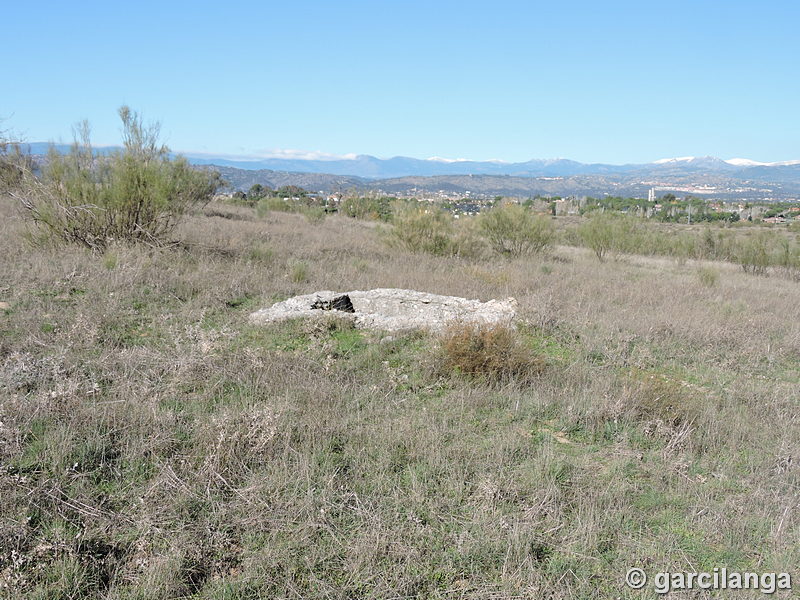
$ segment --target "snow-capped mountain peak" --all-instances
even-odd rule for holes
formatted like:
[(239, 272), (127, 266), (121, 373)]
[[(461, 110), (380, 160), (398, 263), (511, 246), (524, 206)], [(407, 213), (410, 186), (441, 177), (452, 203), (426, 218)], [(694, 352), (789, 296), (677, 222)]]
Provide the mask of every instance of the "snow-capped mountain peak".
[(800, 164), (800, 160), (793, 160), (773, 162), (761, 162), (743, 158), (734, 158), (723, 161), (729, 164), (736, 166), (746, 167), (757, 166), (765, 166), (769, 167), (780, 166), (791, 166)]
[(470, 159), (462, 158), (456, 158), (454, 159), (441, 157), (437, 156), (433, 156), (426, 159), (426, 160), (434, 162), (447, 163), (470, 162)]
[(666, 158), (657, 160), (652, 163), (654, 164), (665, 164), (683, 162), (689, 162), (697, 159), (693, 156), (688, 156), (690, 157), (686, 157)]
[(733, 158), (723, 161), (729, 164), (735, 166), (768, 166), (770, 163), (761, 162), (743, 158)]

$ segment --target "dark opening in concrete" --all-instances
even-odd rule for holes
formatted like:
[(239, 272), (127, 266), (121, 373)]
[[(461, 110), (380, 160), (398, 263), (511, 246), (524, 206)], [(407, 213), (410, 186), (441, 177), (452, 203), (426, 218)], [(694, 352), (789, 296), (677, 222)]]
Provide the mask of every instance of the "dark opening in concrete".
[(330, 300), (317, 300), (312, 304), (311, 308), (317, 310), (335, 310), (350, 313), (355, 313), (355, 311), (351, 299), (347, 294), (335, 297)]

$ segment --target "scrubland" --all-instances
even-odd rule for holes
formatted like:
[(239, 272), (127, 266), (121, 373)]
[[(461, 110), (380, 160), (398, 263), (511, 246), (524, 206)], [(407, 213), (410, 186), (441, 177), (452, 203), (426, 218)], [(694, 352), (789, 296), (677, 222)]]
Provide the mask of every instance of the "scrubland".
[[(12, 598), (554, 598), (652, 598), (624, 587), (624, 575), (631, 566), (653, 571), (755, 570), (795, 572), (800, 561), (800, 282), (775, 272), (757, 276), (729, 263), (618, 254), (599, 260), (590, 249), (558, 245), (538, 254), (518, 256), (432, 255), (386, 243), (385, 227), (340, 216), (324, 218), (217, 204), (189, 216), (176, 233), (182, 244), (165, 247), (110, 245), (101, 253), (73, 247), (32, 247), (23, 241), (24, 220), (11, 199), (1, 198), (0, 214), (0, 595)], [(534, 356), (528, 375), (485, 379), (443, 362), (441, 341), (424, 333), (385, 338), (335, 321), (255, 327), (247, 323), (249, 312), (298, 293), (396, 287), (482, 299), (516, 297), (521, 309), (515, 340)]]

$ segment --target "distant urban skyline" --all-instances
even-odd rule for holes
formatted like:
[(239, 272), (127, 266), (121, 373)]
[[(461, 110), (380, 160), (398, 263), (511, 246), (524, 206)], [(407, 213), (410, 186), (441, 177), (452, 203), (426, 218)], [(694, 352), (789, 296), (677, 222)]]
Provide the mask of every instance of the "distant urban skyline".
[(29, 141), (71, 142), (71, 126), (85, 118), (91, 123), (95, 145), (115, 145), (120, 139), (116, 109), (124, 103), (162, 125), (163, 142), (179, 152), (255, 156), (278, 152), (294, 157), (369, 155), (524, 162), (531, 159), (561, 157), (585, 163), (628, 164), (690, 155), (741, 158), (768, 163), (800, 159), (800, 121), (795, 100), (800, 94), (795, 62), (800, 46), (794, 27), (800, 20), (800, 4), (786, 0), (760, 4), (747, 1), (646, 3), (632, 1), (551, 3), (462, 1), (378, 3), (364, 1), (279, 3), (234, 1), (221, 5), (201, 0), (191, 5), (145, 1), (135, 7), (95, 1), (67, 4), (45, 0), (34, 5), (14, 3), (6, 7), (4, 40), (16, 57), (5, 64), (0, 97), (0, 125)]

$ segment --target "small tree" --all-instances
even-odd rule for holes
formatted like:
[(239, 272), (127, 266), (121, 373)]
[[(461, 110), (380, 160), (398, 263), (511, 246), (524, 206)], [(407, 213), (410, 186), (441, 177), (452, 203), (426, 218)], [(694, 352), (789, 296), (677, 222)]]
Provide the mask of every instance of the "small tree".
[(304, 198), (308, 195), (308, 191), (298, 186), (294, 185), (286, 185), (279, 188), (274, 192), (277, 197), (288, 198)]
[(252, 204), (255, 205), (257, 201), (271, 194), (272, 190), (268, 187), (266, 187), (258, 183), (254, 183), (249, 189), (246, 195), (247, 198), (250, 199)]
[(103, 249), (110, 241), (164, 243), (185, 213), (193, 207), (207, 203), (221, 184), (217, 172), (193, 169), (183, 158), (171, 159), (168, 147), (158, 144), (158, 124), (144, 126), (140, 116), (124, 106), (118, 111), (123, 124), (123, 149), (106, 158), (96, 157), (90, 143), (88, 124), (84, 122), (79, 128), (71, 152), (64, 157), (52, 148), (40, 178), (28, 171), (20, 191), (14, 194), (22, 203), (38, 231), (37, 241), (53, 240), (79, 244), (92, 249)]
[(552, 245), (555, 234), (554, 228), (551, 220), (533, 213), (528, 209), (515, 204), (502, 204), (479, 216), (481, 230), (491, 245), (497, 252), (516, 256), (520, 255), (540, 253), (546, 250)]

